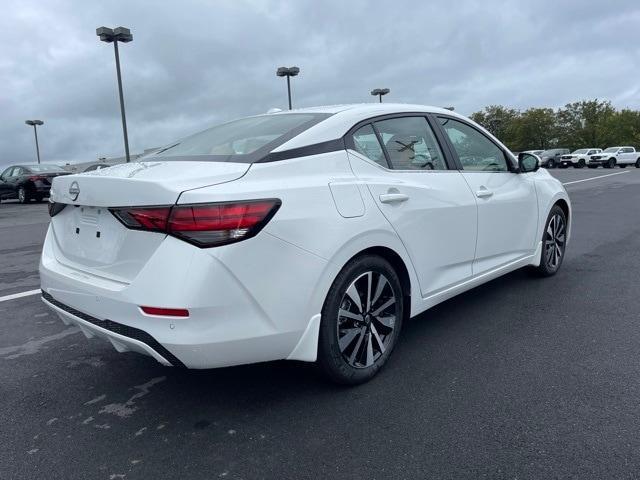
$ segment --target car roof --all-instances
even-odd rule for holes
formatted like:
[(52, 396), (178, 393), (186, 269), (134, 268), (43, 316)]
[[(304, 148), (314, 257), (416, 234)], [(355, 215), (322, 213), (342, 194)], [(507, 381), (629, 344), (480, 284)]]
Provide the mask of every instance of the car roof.
[(321, 113), (330, 114), (331, 116), (315, 125), (273, 150), (274, 152), (283, 151), (341, 138), (351, 128), (356, 124), (369, 118), (382, 115), (406, 113), (426, 113), (445, 114), (470, 121), (453, 111), (444, 108), (424, 105), (393, 103), (367, 103), (365, 104), (354, 104), (310, 107), (272, 113), (266, 115), (283, 115), (301, 113)]

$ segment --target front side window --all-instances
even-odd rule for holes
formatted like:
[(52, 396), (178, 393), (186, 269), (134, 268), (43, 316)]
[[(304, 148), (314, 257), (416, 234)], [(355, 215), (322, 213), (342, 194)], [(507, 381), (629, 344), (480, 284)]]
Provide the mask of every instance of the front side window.
[(427, 121), (424, 117), (401, 117), (375, 122), (375, 125), (379, 132), (383, 143), (388, 155), (391, 168), (399, 170), (447, 170), (443, 154)]
[(366, 157), (372, 160), (385, 168), (388, 167), (384, 153), (374, 130), (370, 124), (368, 124), (358, 129), (353, 135), (354, 146), (356, 151)]
[(173, 143), (144, 158), (148, 160), (157, 157), (164, 157), (163, 160), (179, 159), (179, 157), (206, 156), (203, 160), (212, 161), (223, 161), (252, 163), (286, 141), (330, 116), (331, 114), (311, 113), (275, 114), (244, 118), (213, 127)]
[(504, 152), (498, 146), (477, 130), (462, 122), (441, 116), (439, 119), (459, 158), (464, 170), (473, 171), (481, 171), (504, 172), (509, 170), (506, 158)]

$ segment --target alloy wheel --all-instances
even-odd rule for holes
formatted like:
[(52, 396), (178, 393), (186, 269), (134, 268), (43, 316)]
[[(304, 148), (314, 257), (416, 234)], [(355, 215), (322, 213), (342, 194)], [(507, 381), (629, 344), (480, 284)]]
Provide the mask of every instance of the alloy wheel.
[(18, 199), (20, 203), (25, 203), (26, 198), (26, 194), (24, 188), (20, 188), (18, 191)]
[(564, 254), (566, 235), (566, 229), (565, 222), (562, 216), (556, 213), (550, 220), (547, 227), (545, 238), (545, 260), (549, 268), (554, 270), (558, 268)]
[(337, 330), (338, 344), (345, 361), (354, 368), (366, 368), (371, 366), (381, 357), (392, 342), (397, 319), (397, 299), (389, 281), (382, 273), (367, 271), (356, 278), (348, 287), (341, 300), (338, 315)]

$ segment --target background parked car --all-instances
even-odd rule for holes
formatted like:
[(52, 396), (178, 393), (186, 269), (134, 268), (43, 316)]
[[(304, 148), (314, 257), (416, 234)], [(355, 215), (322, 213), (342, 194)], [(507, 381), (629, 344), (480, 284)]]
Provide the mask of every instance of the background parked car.
[(568, 166), (572, 166), (575, 168), (582, 168), (586, 166), (587, 162), (591, 155), (595, 155), (601, 153), (603, 149), (595, 148), (584, 148), (576, 150), (570, 154), (562, 155), (558, 166), (561, 168), (567, 168)]
[(622, 168), (626, 167), (628, 165), (634, 165), (638, 168), (640, 168), (640, 154), (634, 147), (628, 146), (624, 146), (620, 147), (610, 147), (598, 154), (589, 157), (588, 168), (597, 168), (597, 166), (601, 165), (605, 168), (612, 168), (618, 165)]
[(527, 150), (522, 152), (523, 153), (527, 153), (532, 154), (538, 156), (539, 156), (545, 151), (543, 150)]
[(571, 150), (564, 148), (557, 148), (543, 151), (540, 155), (542, 164), (540, 165), (546, 168), (554, 168), (559, 165), (562, 154), (563, 155), (569, 154)]
[(21, 203), (26, 203), (33, 199), (40, 201), (49, 196), (52, 179), (60, 175), (65, 175), (70, 174), (58, 166), (47, 164), (38, 164), (34, 165), (17, 165), (8, 167), (0, 176), (0, 199), (13, 199), (17, 198)]

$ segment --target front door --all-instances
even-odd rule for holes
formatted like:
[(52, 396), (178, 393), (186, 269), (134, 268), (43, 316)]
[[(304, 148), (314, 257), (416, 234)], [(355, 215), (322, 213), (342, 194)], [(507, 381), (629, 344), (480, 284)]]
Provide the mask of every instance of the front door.
[(502, 148), (479, 130), (469, 124), (453, 118), (442, 116), (440, 122), (454, 152), (458, 158), (462, 174), (475, 198), (478, 206), (478, 237), (473, 272), (476, 275), (492, 270), (532, 254), (535, 250), (537, 242), (538, 212), (537, 197), (532, 175), (515, 173), (510, 161)]
[(475, 200), (459, 170), (450, 169), (443, 155), (443, 151), (425, 117), (419, 116), (404, 116), (376, 121), (358, 128), (350, 139), (352, 147), (348, 153), (354, 174), (365, 182), (375, 202), (397, 233), (406, 248), (417, 274), (423, 297), (429, 296), (471, 277), (476, 238), (477, 210)]

